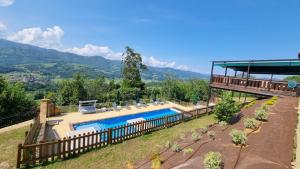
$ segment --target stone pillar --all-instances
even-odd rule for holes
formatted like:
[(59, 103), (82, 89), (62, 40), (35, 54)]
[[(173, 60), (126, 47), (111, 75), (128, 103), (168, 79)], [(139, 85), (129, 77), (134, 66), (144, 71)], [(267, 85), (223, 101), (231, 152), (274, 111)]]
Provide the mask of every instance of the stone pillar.
[(40, 118), (40, 123), (46, 123), (46, 118), (49, 112), (49, 104), (52, 102), (48, 99), (42, 99), (40, 105), (40, 116), (39, 114)]

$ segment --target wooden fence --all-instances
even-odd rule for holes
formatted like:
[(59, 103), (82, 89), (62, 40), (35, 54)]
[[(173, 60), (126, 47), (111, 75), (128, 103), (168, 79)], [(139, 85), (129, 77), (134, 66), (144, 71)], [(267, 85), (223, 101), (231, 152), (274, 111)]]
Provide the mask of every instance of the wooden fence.
[(199, 109), (192, 112), (178, 114), (145, 121), (136, 122), (134, 123), (120, 126), (106, 130), (94, 132), (76, 136), (65, 138), (61, 140), (55, 140), (43, 142), (42, 141), (36, 144), (19, 144), (18, 148), (17, 159), (17, 168), (24, 166), (28, 167), (33, 165), (45, 163), (53, 161), (59, 159), (64, 159), (72, 157), (77, 156), (82, 153), (88, 151), (92, 149), (101, 148), (113, 144), (120, 143), (126, 140), (157, 130), (175, 125), (187, 120), (189, 120), (205, 114), (205, 108), (203, 109)]

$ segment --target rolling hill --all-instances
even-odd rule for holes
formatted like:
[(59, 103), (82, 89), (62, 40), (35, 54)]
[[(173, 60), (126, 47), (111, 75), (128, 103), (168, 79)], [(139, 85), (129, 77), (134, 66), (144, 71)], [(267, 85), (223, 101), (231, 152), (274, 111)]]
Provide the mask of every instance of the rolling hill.
[[(72, 77), (74, 73), (79, 72), (83, 73), (93, 78), (101, 75), (110, 78), (119, 78), (121, 74), (122, 64), (120, 61), (110, 60), (100, 56), (94, 56), (90, 57), (82, 56), (76, 54), (63, 52), (51, 49), (46, 49), (30, 45), (18, 43), (0, 39), (0, 74), (3, 74), (7, 76), (12, 80), (19, 80), (24, 78), (29, 76), (33, 80), (38, 78), (55, 79)], [(143, 79), (150, 80), (163, 80), (169, 74), (181, 79), (187, 79), (196, 78), (207, 79), (208, 75), (187, 71), (177, 70), (179, 69), (168, 68), (148, 67), (148, 70), (144, 71), (142, 74)]]

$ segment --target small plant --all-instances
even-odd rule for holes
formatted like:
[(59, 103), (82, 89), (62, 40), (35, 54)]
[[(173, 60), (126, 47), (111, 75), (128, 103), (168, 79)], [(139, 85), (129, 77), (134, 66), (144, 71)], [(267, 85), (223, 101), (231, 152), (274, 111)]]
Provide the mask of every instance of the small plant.
[(129, 161), (126, 165), (125, 169), (134, 169), (134, 167)]
[(205, 169), (221, 169), (222, 167), (222, 163), (221, 154), (218, 152), (210, 152), (206, 154), (204, 158), (203, 162)]
[(258, 109), (257, 111), (256, 109), (255, 115), (255, 119), (256, 119), (260, 121), (267, 121), (268, 117), (268, 113), (264, 110), (262, 109)]
[(246, 143), (247, 138), (244, 132), (240, 130), (234, 129), (230, 132), (230, 136), (232, 137), (232, 141), (237, 145), (245, 145)]
[(155, 158), (152, 158), (151, 164), (152, 162), (151, 166), (151, 169), (161, 169), (161, 166), (162, 162), (159, 156), (158, 154)]
[(180, 146), (178, 146), (180, 145), (175, 142), (172, 146), (172, 148), (171, 146), (172, 151), (176, 152), (180, 152), (182, 150)]
[(195, 151), (191, 148), (187, 148), (183, 149), (183, 151), (184, 154), (189, 154), (194, 152)]
[(215, 132), (213, 131), (208, 131), (207, 134), (210, 140), (214, 140), (215, 138)]
[(221, 128), (225, 128), (228, 124), (228, 123), (224, 121), (221, 121), (218, 123)]
[(170, 149), (172, 146), (171, 142), (169, 141), (168, 140), (165, 144), (165, 148)]
[(195, 142), (201, 139), (202, 138), (200, 134), (198, 132), (194, 131), (195, 132), (192, 132), (191, 136), (193, 141), (195, 141)]
[(263, 104), (260, 109), (267, 111), (268, 111), (268, 106), (264, 104)]
[(230, 92), (223, 92), (221, 96), (221, 98), (219, 102), (215, 105), (214, 110), (215, 118), (219, 121), (224, 121), (229, 122), (235, 114), (239, 111), (240, 107), (240, 106), (236, 104), (232, 97)]
[(259, 124), (257, 120), (253, 118), (245, 118), (244, 121), (244, 126), (247, 128), (253, 129), (253, 130), (257, 129)]
[(206, 134), (208, 131), (208, 127), (204, 126), (206, 127), (203, 127), (200, 129), (203, 134)]

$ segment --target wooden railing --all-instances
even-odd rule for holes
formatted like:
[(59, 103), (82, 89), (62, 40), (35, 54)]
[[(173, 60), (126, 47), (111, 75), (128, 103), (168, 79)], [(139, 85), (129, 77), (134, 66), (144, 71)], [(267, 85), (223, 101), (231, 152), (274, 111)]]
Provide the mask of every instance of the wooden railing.
[[(157, 130), (175, 125), (180, 123), (206, 114), (205, 109), (207, 108), (202, 108), (191, 111), (178, 114), (145, 121), (142, 121), (130, 124), (124, 125), (106, 130), (94, 132), (76, 136), (60, 139), (61, 140), (42, 141), (36, 144), (19, 144), (18, 148), (17, 159), (17, 168), (23, 166), (27, 167), (52, 161), (59, 159), (65, 159), (71, 157), (76, 156), (92, 149), (101, 148), (113, 144), (120, 143), (126, 140)], [(209, 109), (210, 113), (212, 108)]]
[(228, 77), (218, 75), (214, 75), (212, 78), (212, 83), (225, 85), (230, 86), (234, 85), (237, 86), (242, 86), (246, 87), (264, 89), (269, 91), (271, 90), (280, 91), (284, 91), (295, 92), (297, 93), (299, 89), (297, 88), (288, 88), (288, 82), (286, 81), (273, 81), (260, 79), (256, 79), (250, 78), (247, 80), (246, 78), (234, 77), (226, 76)]

